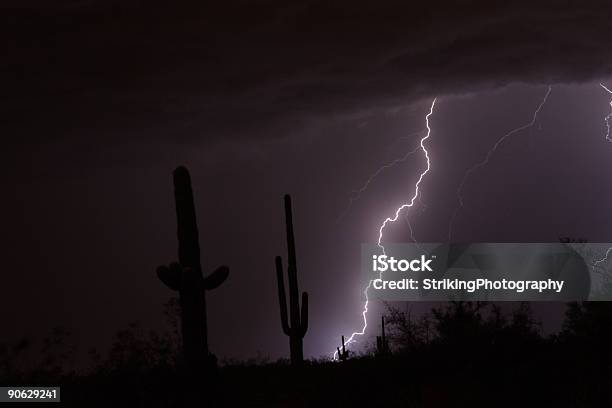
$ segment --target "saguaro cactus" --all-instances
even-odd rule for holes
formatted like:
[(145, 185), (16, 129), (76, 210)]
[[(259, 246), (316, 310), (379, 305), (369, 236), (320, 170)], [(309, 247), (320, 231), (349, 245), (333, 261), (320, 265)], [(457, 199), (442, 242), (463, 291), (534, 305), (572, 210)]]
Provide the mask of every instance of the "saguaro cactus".
[(300, 313), (299, 292), (297, 278), (296, 254), (292, 218), (292, 212), (291, 199), (289, 195), (285, 195), (284, 199), (288, 256), (287, 272), (289, 284), (289, 318), (287, 311), (287, 302), (283, 274), (282, 258), (278, 255), (275, 260), (278, 286), (278, 293), (280, 309), (280, 314), (282, 329), (285, 335), (289, 336), (291, 364), (295, 366), (301, 365), (303, 361), (303, 338), (307, 332), (308, 324), (308, 293), (302, 292), (301, 312)]
[(343, 335), (341, 337), (342, 347), (342, 351), (338, 346), (337, 351), (339, 360), (344, 361), (348, 359), (349, 355), (349, 351), (345, 349), (345, 339)]
[(385, 323), (384, 316), (382, 316), (381, 319), (381, 336), (377, 336), (376, 339), (377, 349), (377, 353), (380, 357), (381, 356), (388, 354), (389, 351), (388, 342), (385, 335)]
[(223, 283), (228, 276), (230, 270), (225, 266), (221, 266), (208, 276), (204, 278), (201, 272), (199, 238), (190, 176), (186, 167), (179, 167), (173, 172), (174, 190), (177, 220), (179, 262), (170, 264), (169, 267), (163, 266), (158, 267), (157, 272), (159, 279), (171, 289), (179, 292), (181, 311), (181, 325), (183, 356), (185, 365), (191, 373), (201, 373), (209, 357), (207, 337), (207, 329), (205, 291), (214, 289)]

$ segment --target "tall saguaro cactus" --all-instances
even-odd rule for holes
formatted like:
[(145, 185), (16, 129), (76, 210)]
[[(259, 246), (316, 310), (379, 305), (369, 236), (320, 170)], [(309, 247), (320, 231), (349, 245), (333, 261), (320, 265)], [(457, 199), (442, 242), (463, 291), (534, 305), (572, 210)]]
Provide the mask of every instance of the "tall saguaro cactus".
[(348, 359), (350, 351), (349, 353), (349, 351), (345, 349), (345, 339), (343, 335), (341, 337), (342, 349), (339, 348), (341, 347), (337, 347), (338, 359), (342, 361), (346, 361)]
[(188, 170), (184, 167), (178, 167), (173, 173), (174, 190), (177, 220), (178, 248), (178, 263), (158, 267), (157, 274), (160, 280), (171, 289), (179, 292), (181, 311), (181, 328), (184, 364), (191, 374), (202, 373), (209, 356), (207, 336), (207, 329), (205, 291), (214, 289), (223, 283), (228, 276), (229, 270), (226, 266), (222, 266), (206, 277), (203, 277), (201, 269), (199, 239), (191, 180)]
[(303, 338), (307, 332), (308, 324), (308, 296), (307, 292), (302, 292), (301, 312), (300, 309), (298, 284), (297, 279), (297, 267), (294, 234), (293, 228), (291, 198), (288, 194), (284, 196), (288, 258), (287, 270), (289, 289), (289, 317), (287, 310), (287, 302), (283, 274), (282, 258), (278, 255), (275, 260), (277, 277), (281, 324), (283, 332), (289, 337), (291, 362), (292, 366), (298, 366), (302, 364), (303, 360)]
[(381, 336), (376, 336), (377, 353), (379, 356), (383, 356), (389, 354), (389, 349), (388, 342), (385, 335), (385, 321), (384, 316), (381, 316)]

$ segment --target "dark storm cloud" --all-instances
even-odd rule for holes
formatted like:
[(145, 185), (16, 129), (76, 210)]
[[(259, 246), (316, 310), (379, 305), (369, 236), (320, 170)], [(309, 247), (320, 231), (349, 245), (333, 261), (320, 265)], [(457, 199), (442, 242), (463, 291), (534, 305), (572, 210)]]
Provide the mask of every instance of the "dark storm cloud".
[(197, 1), (66, 1), (54, 3), (31, 1), (4, 3), (0, 19), (3, 56), (3, 126), (18, 141), (37, 141), (89, 134), (91, 129), (120, 138), (170, 138), (187, 141), (226, 137), (260, 137), (277, 135), (307, 119), (323, 115), (343, 115), (391, 107), (435, 94), (454, 93), (517, 81), (534, 82), (571, 82), (603, 77), (612, 73), (611, 23), (612, 9), (607, 1), (557, 2), (513, 1), (500, 5), (490, 1), (422, 1), (321, 1), (299, 2), (275, 1), (228, 1), (216, 3)]

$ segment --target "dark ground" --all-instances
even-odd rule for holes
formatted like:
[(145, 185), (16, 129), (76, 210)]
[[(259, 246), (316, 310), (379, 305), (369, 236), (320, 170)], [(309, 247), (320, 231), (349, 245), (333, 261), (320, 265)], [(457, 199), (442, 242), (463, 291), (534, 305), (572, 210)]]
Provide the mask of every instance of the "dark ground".
[[(344, 406), (424, 407), (447, 406), (546, 406), (589, 407), (610, 406), (609, 388), (612, 384), (610, 372), (612, 357), (609, 345), (612, 338), (612, 309), (608, 303), (569, 304), (563, 330), (556, 335), (543, 337), (528, 304), (520, 304), (510, 314), (504, 314), (493, 304), (450, 304), (441, 306), (416, 320), (402, 310), (390, 306), (387, 313), (393, 355), (377, 355), (376, 351), (351, 358), (344, 362), (307, 361), (301, 369), (291, 368), (287, 361), (268, 362), (264, 359), (223, 362), (217, 372), (200, 386), (211, 406), (226, 407), (240, 406), (273, 407)], [(171, 323), (169, 332), (161, 334), (147, 331), (135, 324), (116, 333), (115, 343), (104, 358), (91, 349), (88, 369), (76, 371), (65, 367), (76, 349), (71, 345), (68, 331), (57, 329), (37, 347), (35, 342), (24, 341), (2, 347), (0, 383), (15, 385), (60, 385), (62, 389), (62, 405), (75, 407), (140, 406), (178, 406), (183, 391), (179, 366), (177, 337)]]

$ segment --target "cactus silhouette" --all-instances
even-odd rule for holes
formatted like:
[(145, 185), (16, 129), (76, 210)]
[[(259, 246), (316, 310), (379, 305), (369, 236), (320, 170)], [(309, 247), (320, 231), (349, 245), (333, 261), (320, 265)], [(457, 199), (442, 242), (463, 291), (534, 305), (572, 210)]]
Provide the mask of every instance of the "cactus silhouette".
[(339, 346), (337, 349), (338, 354), (338, 358), (342, 361), (344, 361), (348, 359), (349, 355), (349, 351), (345, 349), (345, 339), (343, 335), (341, 337), (342, 345), (342, 350), (340, 350)]
[(381, 336), (376, 336), (377, 353), (380, 357), (389, 353), (389, 348), (385, 333), (385, 320), (383, 315), (381, 318)]
[(173, 173), (174, 190), (177, 220), (178, 242), (178, 263), (158, 267), (157, 274), (160, 280), (171, 289), (179, 292), (181, 311), (181, 323), (182, 347), (184, 363), (189, 375), (202, 375), (210, 365), (215, 363), (214, 356), (210, 355), (208, 349), (205, 291), (215, 289), (225, 281), (229, 273), (229, 269), (225, 266), (221, 266), (211, 274), (204, 278), (201, 270), (199, 240), (191, 181), (188, 170), (184, 167), (177, 167)]
[(301, 313), (300, 311), (298, 282), (297, 281), (297, 267), (294, 235), (293, 228), (291, 199), (289, 195), (285, 195), (284, 199), (286, 226), (288, 257), (287, 271), (289, 288), (289, 317), (287, 310), (287, 301), (283, 276), (283, 270), (282, 259), (279, 255), (275, 259), (277, 277), (281, 324), (283, 332), (289, 337), (291, 362), (292, 366), (300, 366), (303, 361), (303, 338), (307, 332), (308, 324), (308, 295), (305, 291), (302, 294)]

